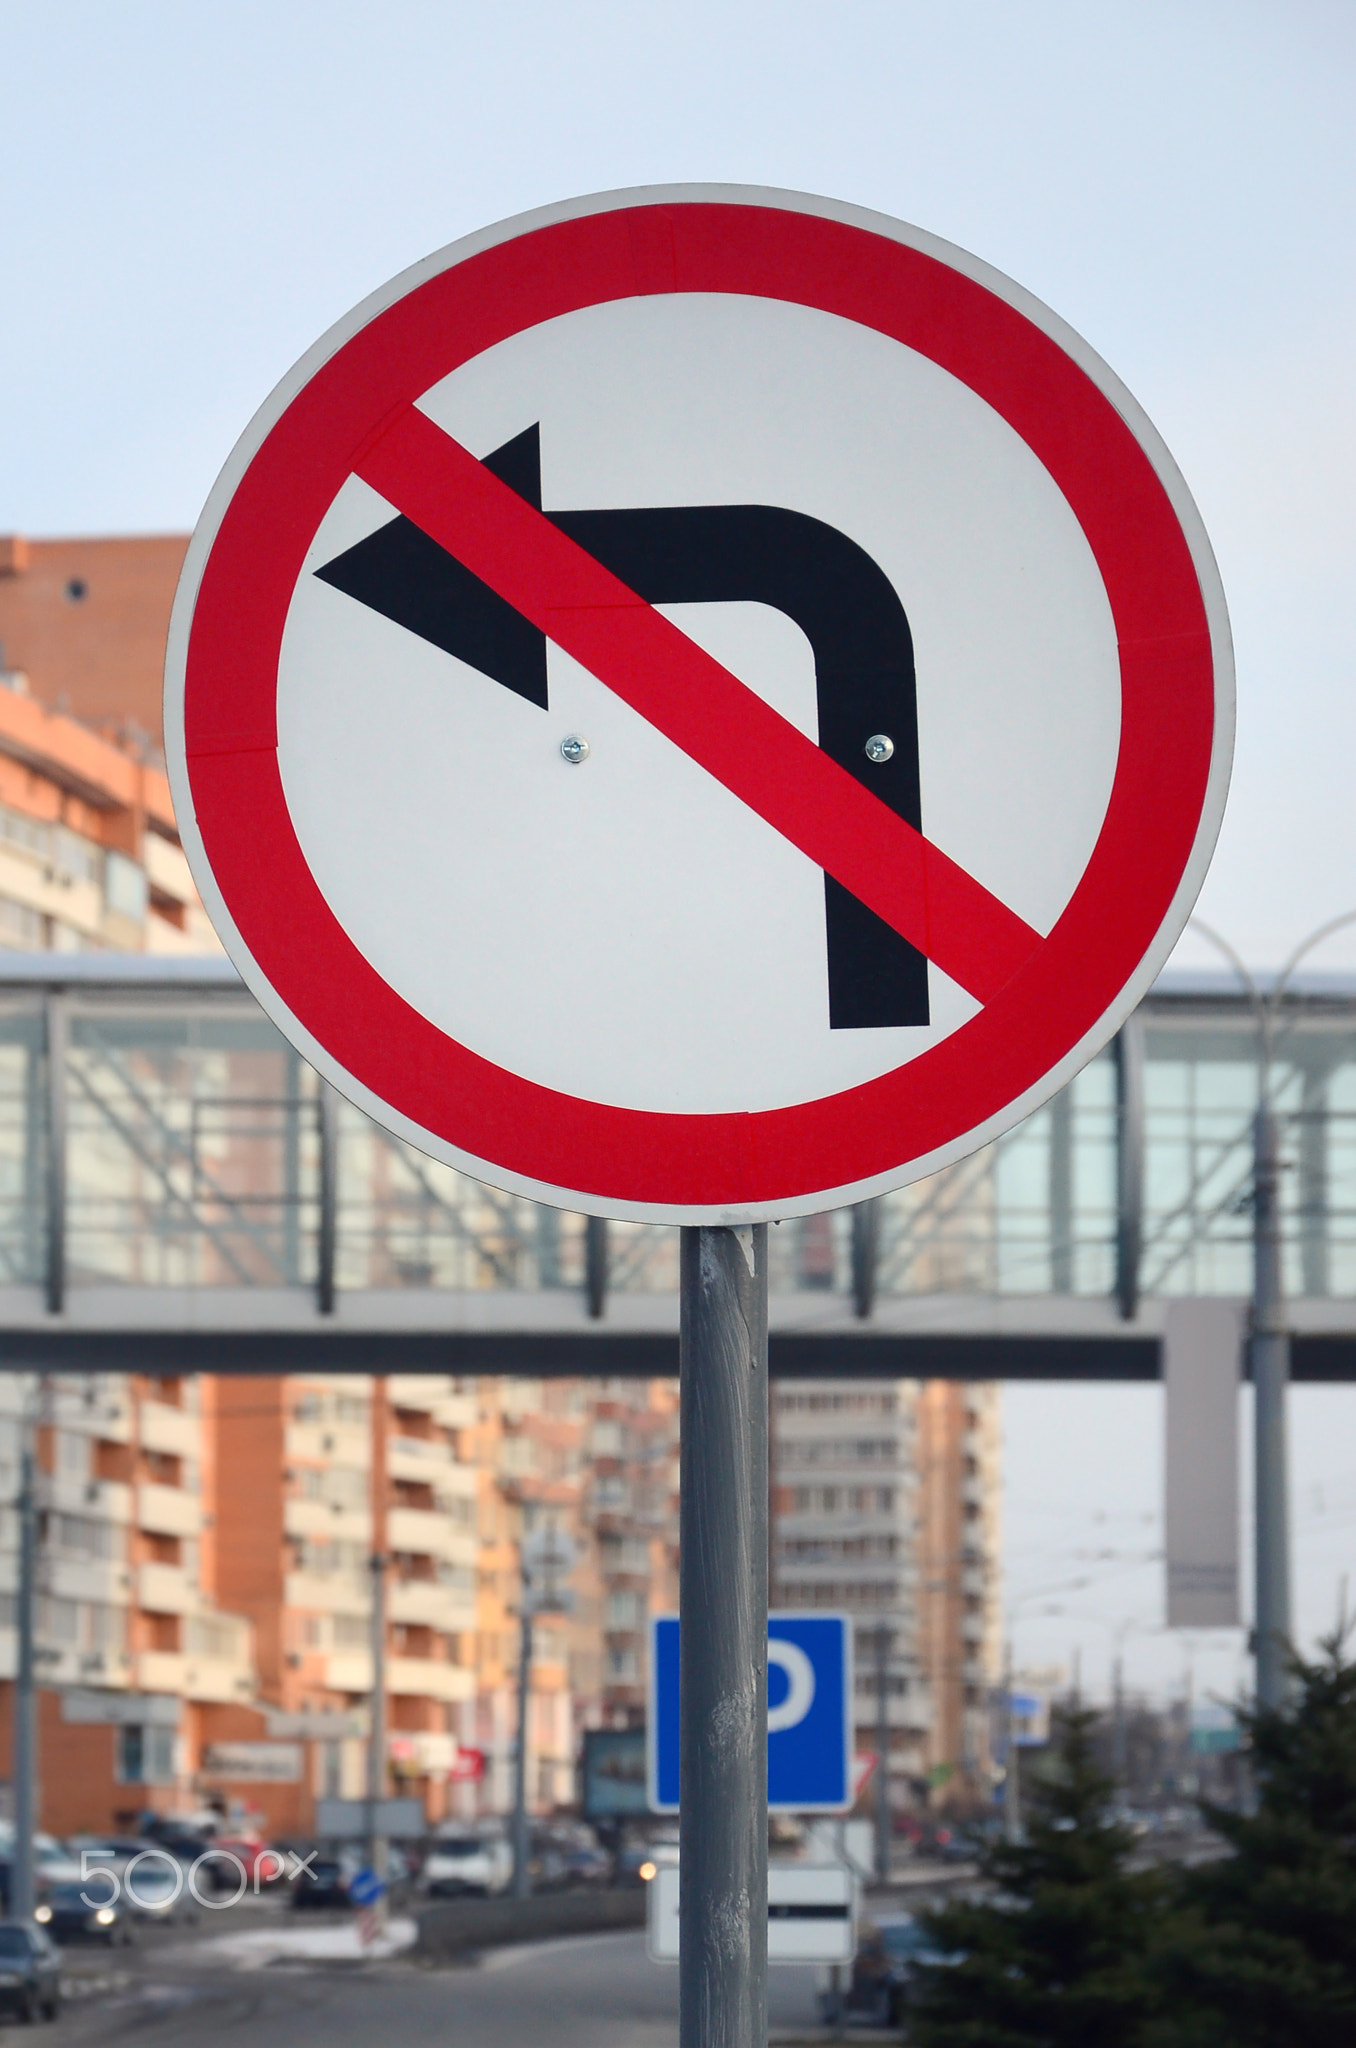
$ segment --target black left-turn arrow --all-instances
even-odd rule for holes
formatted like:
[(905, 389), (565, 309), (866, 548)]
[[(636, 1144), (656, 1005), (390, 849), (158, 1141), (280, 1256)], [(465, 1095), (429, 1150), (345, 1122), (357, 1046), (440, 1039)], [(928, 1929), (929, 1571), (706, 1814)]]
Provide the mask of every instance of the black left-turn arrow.
[[(820, 747), (898, 815), (922, 830), (913, 647), (907, 617), (892, 584), (867, 552), (837, 529), (801, 513), (761, 504), (545, 512), (550, 520), (649, 603), (761, 602), (789, 616), (806, 634), (815, 662)], [(537, 628), (407, 518), (398, 516), (315, 572), (319, 578), (542, 708), (548, 708), (546, 638)], [(824, 875), (830, 1028), (880, 1028), (929, 1022), (927, 963), (923, 955), (830, 876)], [(534, 425), (485, 458), (485, 466), (540, 511), (541, 504), (539, 428)], [(876, 732), (890, 735), (894, 751), (886, 762), (868, 761), (864, 742)]]

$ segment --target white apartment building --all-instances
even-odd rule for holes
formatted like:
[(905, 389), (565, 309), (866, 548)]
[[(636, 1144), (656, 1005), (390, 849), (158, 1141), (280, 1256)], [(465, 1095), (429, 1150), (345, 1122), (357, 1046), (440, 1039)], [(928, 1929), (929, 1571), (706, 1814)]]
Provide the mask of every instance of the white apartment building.
[(877, 1748), (877, 1638), (882, 1629), (887, 1637), (885, 1673), (890, 1739), (889, 1770), (898, 1805), (906, 1804), (907, 1782), (925, 1772), (933, 1706), (919, 1649), (917, 1386), (912, 1382), (836, 1380), (773, 1387), (770, 1454), (773, 1504), (772, 1605), (791, 1610), (821, 1608), (845, 1611), (852, 1617), (855, 1641), (857, 1749), (874, 1753)]

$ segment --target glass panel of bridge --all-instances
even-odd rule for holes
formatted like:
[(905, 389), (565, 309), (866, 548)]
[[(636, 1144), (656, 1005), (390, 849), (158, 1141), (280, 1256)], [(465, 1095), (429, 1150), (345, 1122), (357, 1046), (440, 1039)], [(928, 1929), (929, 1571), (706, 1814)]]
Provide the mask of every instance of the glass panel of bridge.
[(72, 1282), (220, 1286), (292, 1286), (314, 1274), (317, 1136), (314, 1075), (251, 1002), (146, 1002), (89, 996), (71, 1004), (67, 1082), (68, 1259)]
[(46, 1148), (44, 1022), (41, 1007), (35, 1002), (0, 1005), (0, 1284), (33, 1284), (41, 1281), (44, 1265), (44, 1225), (47, 1160)]

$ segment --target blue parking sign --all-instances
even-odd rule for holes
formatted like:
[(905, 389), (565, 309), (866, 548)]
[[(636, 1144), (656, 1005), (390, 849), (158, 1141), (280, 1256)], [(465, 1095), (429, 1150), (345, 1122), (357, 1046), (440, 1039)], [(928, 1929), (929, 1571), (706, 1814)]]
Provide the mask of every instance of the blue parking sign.
[(372, 1869), (364, 1867), (355, 1874), (349, 1884), (348, 1895), (351, 1902), (361, 1909), (377, 1903), (387, 1889), (385, 1882)]
[[(768, 1621), (768, 1810), (791, 1812), (844, 1812), (852, 1807), (852, 1639), (850, 1618), (840, 1614), (773, 1612)], [(677, 1616), (658, 1616), (652, 1622), (647, 1754), (650, 1808), (656, 1812), (677, 1812), (679, 1804), (679, 1622)]]

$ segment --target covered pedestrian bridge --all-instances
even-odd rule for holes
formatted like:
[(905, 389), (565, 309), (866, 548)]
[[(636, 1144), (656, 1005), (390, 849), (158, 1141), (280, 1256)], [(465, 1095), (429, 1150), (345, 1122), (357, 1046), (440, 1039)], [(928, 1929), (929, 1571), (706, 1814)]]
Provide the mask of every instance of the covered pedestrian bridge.
[[(225, 961), (102, 955), (0, 955), (0, 1355), (10, 1367), (73, 1371), (407, 1371), (649, 1375), (677, 1370), (677, 1231), (665, 1227), (598, 1223), (496, 1192), (419, 1154), (338, 1099), (281, 1037)], [(1165, 975), (1114, 1043), (1041, 1112), (967, 1161), (875, 1203), (771, 1229), (771, 1370), (786, 1375), (1154, 1379), (1166, 1302), (1177, 1295), (1247, 1298), (1251, 1284), (1252, 1117), (1259, 1087), (1257, 1015), (1226, 974)], [(1276, 1040), (1276, 1101), (1282, 1124), (1284, 1273), (1296, 1379), (1356, 1379), (1356, 978), (1307, 976), (1284, 996)]]

